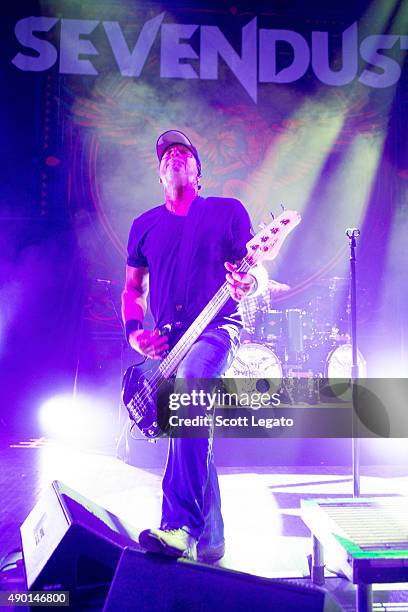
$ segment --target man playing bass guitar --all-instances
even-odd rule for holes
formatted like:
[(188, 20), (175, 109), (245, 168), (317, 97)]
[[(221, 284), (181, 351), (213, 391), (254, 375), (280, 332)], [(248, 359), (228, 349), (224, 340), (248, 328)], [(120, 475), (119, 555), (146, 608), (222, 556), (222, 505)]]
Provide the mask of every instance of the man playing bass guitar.
[[(177, 368), (177, 378), (191, 379), (216, 378), (223, 374), (231, 363), (239, 344), (239, 335), (242, 325), (236, 303), (252, 292), (256, 283), (253, 274), (237, 272), (237, 263), (246, 255), (246, 245), (252, 236), (249, 216), (242, 203), (235, 199), (199, 196), (201, 164), (197, 150), (185, 133), (172, 129), (159, 136), (156, 148), (159, 161), (159, 176), (164, 189), (165, 203), (140, 215), (133, 223), (129, 236), (125, 286), (122, 296), (122, 312), (129, 344), (136, 352), (158, 361), (169, 348), (169, 337), (158, 330), (170, 322), (183, 321), (187, 327), (195, 319), (226, 279), (231, 297), (190, 348)], [(213, 562), (223, 556), (225, 547), (219, 485), (213, 456), (212, 439), (208, 438), (171, 438), (162, 486), (163, 492), (161, 528), (142, 531), (139, 539), (142, 546), (150, 551)], [(143, 322), (147, 307), (147, 294), (150, 293), (150, 308), (155, 324), (155, 330), (144, 329)]]

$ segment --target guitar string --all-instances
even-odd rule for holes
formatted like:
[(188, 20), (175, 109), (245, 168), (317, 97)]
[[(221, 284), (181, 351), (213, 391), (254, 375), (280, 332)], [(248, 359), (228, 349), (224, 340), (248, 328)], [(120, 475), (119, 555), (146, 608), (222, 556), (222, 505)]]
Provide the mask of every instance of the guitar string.
[[(133, 406), (137, 397), (142, 403), (152, 392), (153, 394), (166, 379), (166, 370), (168, 376), (174, 371), (177, 366), (174, 362), (178, 363), (191, 345), (195, 338), (199, 336), (218, 311), (227, 300), (229, 296), (225, 283), (211, 300), (211, 308), (206, 308), (193, 323), (184, 335), (161, 364), (158, 369), (150, 379), (144, 381), (148, 384), (148, 389), (144, 388), (137, 392), (129, 403)], [(144, 414), (145, 410), (139, 408), (139, 411)], [(162, 366), (166, 360), (165, 367)]]
[[(227, 283), (224, 283), (210, 301), (204, 309), (196, 319), (190, 326), (185, 333), (172, 350), (170, 354), (166, 357), (160, 365), (157, 371), (151, 378), (149, 382), (156, 383), (162, 375), (166, 376), (166, 369), (168, 377), (173, 372), (177, 366), (173, 366), (172, 362), (179, 361), (179, 355), (183, 353), (186, 347), (189, 349), (191, 344), (191, 336), (197, 338), (221, 308), (229, 297), (228, 287)], [(242, 261), (237, 271), (246, 273), (256, 262), (251, 262), (245, 257)], [(273, 244), (268, 247), (268, 251), (277, 242), (277, 238)]]
[[(178, 342), (167, 357), (163, 360), (158, 369), (147, 382), (149, 389), (143, 389), (135, 393), (132, 399), (129, 403), (133, 407), (136, 402), (136, 395), (141, 404), (153, 393), (157, 392), (160, 385), (164, 383), (167, 378), (163, 371), (170, 367), (167, 377), (172, 374), (181, 360), (192, 344), (226, 302), (228, 298), (230, 298), (226, 281), (220, 288), (183, 336)], [(237, 270), (239, 272), (246, 272), (255, 264), (249, 262), (246, 256)], [(139, 412), (144, 416), (146, 412), (145, 405), (141, 409), (138, 405)], [(277, 243), (277, 237), (267, 249), (268, 251)], [(170, 365), (175, 362), (176, 360), (176, 366)], [(254, 252), (260, 247), (258, 244)], [(195, 337), (191, 342), (191, 336)], [(202, 322), (198, 323), (201, 318)]]
[[(225, 282), (216, 293), (204, 309), (198, 316), (172, 350), (159, 366), (158, 370), (151, 377), (148, 382), (149, 390), (144, 389), (135, 394), (143, 402), (152, 393), (156, 392), (159, 387), (166, 379), (165, 371), (169, 377), (176, 368), (183, 355), (191, 346), (191, 337), (198, 337), (213, 318), (226, 302), (229, 297), (227, 283)], [(247, 272), (253, 265), (245, 257), (237, 270), (239, 272)], [(134, 395), (131, 401), (135, 399)]]
[[(211, 301), (211, 309), (206, 307), (207, 313), (203, 311), (190, 327), (191, 331), (188, 330), (183, 337), (176, 345), (166, 359), (170, 358), (164, 369), (163, 362), (149, 380), (145, 380), (149, 388), (143, 388), (135, 394), (129, 404), (133, 407), (137, 402), (136, 397), (142, 404), (151, 394), (156, 392), (160, 385), (164, 383), (166, 379), (166, 370), (169, 376), (176, 369), (177, 365), (190, 347), (192, 343), (202, 332), (215, 315), (225, 303), (229, 297), (229, 293), (225, 283), (213, 297)], [(144, 415), (146, 411), (144, 406), (138, 406), (139, 413)], [(201, 319), (200, 323), (197, 322)], [(175, 361), (176, 365), (173, 365)]]
[[(169, 354), (159, 366), (157, 370), (147, 382), (149, 388), (137, 391), (129, 402), (127, 406), (132, 415), (135, 411), (138, 416), (144, 416), (146, 412), (145, 406), (135, 408), (135, 404), (142, 403), (148, 398), (151, 393), (155, 393), (167, 378), (164, 372), (169, 369), (167, 376), (171, 375), (192, 344), (219, 311), (229, 298), (228, 287), (226, 281), (220, 288), (197, 318), (191, 325)], [(239, 272), (247, 272), (256, 262), (251, 263), (245, 256), (237, 270)], [(274, 247), (278, 240), (277, 236), (272, 244), (262, 250), (267, 251)], [(252, 256), (259, 249), (259, 245), (255, 246)], [(269, 231), (273, 232), (273, 229), (282, 229), (276, 227)]]

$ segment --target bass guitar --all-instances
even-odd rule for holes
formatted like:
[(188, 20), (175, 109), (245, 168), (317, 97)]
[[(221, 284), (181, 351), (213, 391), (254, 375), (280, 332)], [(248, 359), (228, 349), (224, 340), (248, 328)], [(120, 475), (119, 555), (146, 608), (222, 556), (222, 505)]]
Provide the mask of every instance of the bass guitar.
[[(154, 439), (163, 434), (163, 428), (159, 423), (157, 404), (159, 395), (169, 384), (169, 380), (175, 372), (192, 345), (225, 304), (230, 297), (227, 282), (225, 282), (167, 355), (151, 372), (141, 371), (139, 366), (132, 366), (127, 369), (124, 375), (122, 387), (122, 398), (131, 419), (147, 439)], [(238, 272), (245, 273), (258, 263), (267, 260), (275, 259), (284, 241), (288, 235), (301, 221), (301, 216), (297, 211), (286, 210), (254, 236), (247, 244), (247, 253), (237, 269)]]

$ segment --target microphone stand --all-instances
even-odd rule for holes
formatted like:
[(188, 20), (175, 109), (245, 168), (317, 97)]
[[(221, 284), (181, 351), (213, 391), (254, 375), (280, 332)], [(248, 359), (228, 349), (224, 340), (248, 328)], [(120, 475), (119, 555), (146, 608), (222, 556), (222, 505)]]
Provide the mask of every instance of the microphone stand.
[(358, 389), (356, 382), (359, 376), (357, 337), (356, 278), (356, 239), (360, 234), (360, 230), (356, 228), (347, 228), (346, 233), (349, 240), (350, 252), (350, 291), (351, 313), (351, 333), (352, 355), (351, 380), (351, 386), (353, 410), (352, 417), (352, 460), (353, 482), (353, 497), (360, 497), (360, 439), (358, 435), (359, 431), (359, 420), (356, 411), (357, 397)]

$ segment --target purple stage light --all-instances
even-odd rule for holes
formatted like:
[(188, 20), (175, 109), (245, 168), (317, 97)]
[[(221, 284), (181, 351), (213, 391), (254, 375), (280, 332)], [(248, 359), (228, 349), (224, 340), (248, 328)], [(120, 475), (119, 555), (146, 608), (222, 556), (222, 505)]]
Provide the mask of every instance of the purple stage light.
[(112, 432), (112, 423), (108, 404), (95, 395), (80, 393), (81, 394), (66, 393), (51, 397), (42, 404), (39, 413), (39, 419), (44, 434), (53, 440), (83, 445), (91, 445), (105, 440)]

